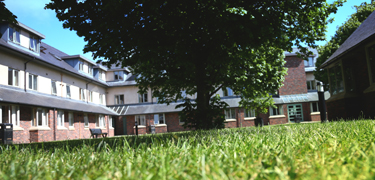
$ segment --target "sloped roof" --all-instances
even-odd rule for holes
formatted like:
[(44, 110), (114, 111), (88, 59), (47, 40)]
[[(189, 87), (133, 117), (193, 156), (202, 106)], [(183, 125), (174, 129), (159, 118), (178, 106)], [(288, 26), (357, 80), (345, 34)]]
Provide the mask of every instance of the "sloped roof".
[(29, 90), (26, 92), (22, 89), (13, 87), (9, 87), (1, 85), (0, 88), (0, 102), (4, 102), (18, 104), (28, 105), (41, 107), (54, 108), (66, 110), (78, 111), (82, 112), (102, 114), (112, 115), (116, 115), (118, 114), (105, 106), (81, 101), (64, 98), (57, 96), (49, 95)]
[(340, 57), (346, 53), (359, 45), (365, 40), (375, 35), (375, 11), (374, 10), (369, 16), (349, 37), (328, 59), (321, 65), (321, 69), (325, 67), (329, 64), (333, 62)]

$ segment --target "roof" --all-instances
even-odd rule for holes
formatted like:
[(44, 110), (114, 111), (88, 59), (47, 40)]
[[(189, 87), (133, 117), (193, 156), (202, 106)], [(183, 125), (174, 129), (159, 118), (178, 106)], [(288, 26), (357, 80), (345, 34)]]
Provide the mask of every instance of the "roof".
[(0, 85), (0, 103), (3, 102), (18, 104), (28, 105), (40, 107), (55, 108), (59, 109), (76, 111), (83, 112), (101, 114), (114, 115), (118, 114), (105, 106), (81, 101), (64, 98), (57, 96), (49, 95), (29, 90), (26, 92), (22, 89), (14, 87)]
[(321, 65), (322, 68), (326, 67), (329, 64), (333, 62), (337, 59), (342, 56), (349, 51), (358, 46), (364, 41), (369, 38), (375, 35), (375, 11), (374, 10), (369, 16), (349, 37), (325, 62)]
[(63, 59), (81, 59), (86, 61), (87, 62), (88, 62), (93, 65), (95, 65), (97, 64), (92, 61), (81, 55), (67, 55), (60, 58)]

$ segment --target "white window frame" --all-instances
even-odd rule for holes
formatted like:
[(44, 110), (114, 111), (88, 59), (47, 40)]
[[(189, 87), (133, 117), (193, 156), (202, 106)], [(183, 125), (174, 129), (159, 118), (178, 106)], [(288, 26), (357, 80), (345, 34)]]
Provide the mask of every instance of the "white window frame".
[(69, 98), (70, 100), (71, 96), (71, 90), (70, 85), (66, 84), (66, 98)]
[(253, 109), (244, 109), (244, 118), (251, 118), (257, 116), (255, 114), (255, 110)]
[[(283, 105), (279, 104), (280, 105), (275, 105), (276, 107), (277, 108), (269, 107), (269, 112), (270, 116), (284, 115), (283, 109)], [(273, 110), (276, 109), (276, 115)]]
[(79, 95), (81, 97), (79, 97), (81, 101), (85, 101), (85, 90), (83, 88), (79, 88), (79, 92), (80, 90)]
[(109, 120), (109, 126), (110, 128), (114, 128), (114, 126), (112, 116), (108, 116)]
[[(8, 67), (8, 81), (8, 85), (15, 86), (19, 86), (19, 70)], [(9, 75), (10, 73), (9, 73), (10, 71), (12, 72), (10, 77), (10, 75)], [(10, 82), (11, 80), (11, 84)]]
[(104, 104), (103, 98), (103, 94), (99, 94), (99, 98), (100, 104)]
[[(316, 90), (316, 81), (314, 80), (310, 80), (306, 81), (307, 86), (307, 90), (312, 90)], [(310, 89), (309, 88), (310, 85)]]
[[(114, 77), (115, 81), (124, 81), (125, 79), (125, 72), (123, 71), (114, 71)], [(121, 77), (123, 78), (120, 78)]]
[(3, 123), (2, 114), (2, 106), (7, 107), (8, 109), (8, 122), (14, 125), (15, 126), (20, 126), (20, 109), (18, 105), (4, 105), (0, 104), (0, 123)]
[[(30, 74), (29, 72), (29, 89), (37, 91), (38, 89), (38, 76), (33, 74)], [(30, 86), (31, 84), (31, 88)]]
[(74, 127), (74, 113), (73, 112), (69, 112), (69, 116), (68, 114), (69, 118), (68, 116), (69, 120), (69, 127)]
[(103, 115), (98, 115), (97, 119), (96, 120), (96, 127), (105, 128), (105, 116)]
[[(20, 38), (21, 32), (19, 28), (11, 26), (9, 26), (9, 30), (8, 33), (9, 31), (8, 37), (9, 37), (9, 41), (11, 41), (17, 44), (20, 44)], [(12, 33), (12, 40), (10, 37), (11, 37), (10, 34)], [(10, 29), (12, 29), (12, 32), (11, 31), (10, 33)], [(18, 31), (18, 35), (17, 33)]]
[(145, 94), (138, 94), (139, 102), (139, 103), (143, 103), (148, 102), (148, 95), (147, 97), (148, 93), (143, 93)]
[(136, 115), (135, 117), (135, 121), (137, 121), (139, 126), (146, 126), (146, 120), (145, 115)]
[(304, 62), (304, 66), (307, 67), (315, 67), (315, 61), (313, 56), (308, 57), (308, 58), (307, 62), (305, 59)]
[(64, 111), (62, 110), (58, 110), (57, 113), (57, 123), (58, 127), (64, 127), (65, 120), (64, 115)]
[(229, 108), (225, 110), (224, 111), (225, 115), (225, 119), (236, 119), (236, 115), (235, 108)]
[[(38, 52), (38, 46), (39, 42), (38, 44), (38, 38), (36, 36), (30, 35), (30, 45), (29, 46), (30, 50), (37, 52)], [(34, 45), (34, 47), (31, 46)]]
[[(319, 107), (319, 102), (310, 102), (311, 113), (318, 112), (320, 112)], [(313, 104), (316, 104), (317, 110), (318, 111), (313, 111)]]
[(89, 91), (89, 102), (93, 102), (93, 91)]
[[(35, 109), (34, 110), (34, 114), (33, 112), (34, 117), (32, 121), (32, 126), (35, 127), (48, 127), (48, 122), (49, 116), (47, 115), (49, 115), (47, 110), (43, 108), (37, 108)], [(41, 121), (39, 118), (39, 113), (42, 113), (41, 117), (42, 117)], [(39, 121), (43, 122), (39, 125)], [(42, 112), (39, 112), (40, 111)]]
[[(118, 94), (120, 95), (115, 95), (115, 104), (124, 104), (125, 98), (124, 99), (124, 94)], [(121, 98), (122, 96), (122, 103), (120, 102)]]
[(84, 62), (80, 60), (78, 62), (79, 67), (78, 70), (80, 71), (84, 71), (84, 67), (82, 66), (84, 66)]
[(51, 81), (51, 94), (56, 96), (57, 94), (57, 90), (56, 81), (52, 80)]
[(84, 127), (87, 127), (85, 128), (89, 127), (89, 125), (88, 114), (86, 113), (84, 113)]
[(93, 65), (92, 64), (88, 64), (88, 74), (93, 75)]
[(227, 87), (226, 88), (222, 88), (223, 93), (223, 97), (230, 96), (234, 96), (233, 90), (231, 88)]
[(165, 114), (164, 113), (160, 113), (158, 114), (154, 114), (154, 124), (157, 125), (162, 124), (166, 124), (165, 118)]

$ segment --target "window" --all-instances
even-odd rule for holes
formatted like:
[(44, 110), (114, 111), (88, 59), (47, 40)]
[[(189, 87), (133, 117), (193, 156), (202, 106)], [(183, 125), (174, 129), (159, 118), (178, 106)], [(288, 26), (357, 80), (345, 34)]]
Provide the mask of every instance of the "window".
[(78, 61), (79, 66), (79, 70), (82, 71), (83, 71), (83, 69), (84, 63), (82, 61)]
[(141, 103), (148, 102), (147, 95), (147, 93), (143, 94), (138, 94), (139, 98), (139, 103)]
[(48, 126), (48, 114), (46, 109), (38, 108), (36, 109), (35, 110), (34, 117), (32, 121), (32, 126)]
[(235, 109), (233, 108), (225, 110), (224, 109), (225, 113), (225, 119), (235, 119), (236, 117), (235, 113)]
[(223, 88), (222, 91), (223, 91), (223, 95), (224, 97), (227, 96), (233, 96), (234, 94), (233, 95), (233, 90), (231, 88), (227, 87), (228, 88)]
[(80, 88), (80, 92), (79, 97), (80, 95), (80, 100), (85, 101), (85, 96), (84, 89)]
[(304, 66), (307, 67), (315, 67), (314, 58), (315, 57), (308, 57), (308, 58), (307, 62), (305, 59), (304, 62)]
[(38, 52), (38, 39), (36, 37), (32, 36), (30, 36), (30, 50), (37, 52)]
[(336, 94), (344, 91), (344, 88), (341, 65), (340, 63), (335, 66), (329, 69), (328, 70), (329, 79), (330, 85), (330, 90), (332, 95), (334, 95)]
[(123, 81), (124, 79), (124, 71), (114, 71), (114, 76), (115, 80), (119, 81)]
[(8, 68), (8, 85), (17, 86), (19, 86), (19, 70), (14, 69), (10, 68)]
[(51, 94), (53, 95), (57, 95), (56, 81), (51, 81)]
[(109, 127), (114, 128), (114, 122), (111, 115), (110, 117), (109, 115)]
[(74, 127), (74, 116), (73, 112), (69, 112), (69, 116), (68, 114), (69, 118), (69, 125), (70, 127)]
[(317, 102), (311, 102), (310, 104), (311, 108), (311, 112), (319, 112), (319, 103)]
[(15, 126), (20, 126), (20, 113), (19, 106), (13, 105), (0, 105), (0, 123), (11, 123)]
[(146, 124), (145, 115), (136, 115), (135, 118), (135, 122), (139, 123), (137, 124), (140, 125), (145, 126)]
[(60, 110), (57, 112), (57, 125), (61, 127), (64, 127), (64, 111)]
[(13, 43), (18, 43), (19, 45), (20, 41), (20, 30), (17, 28), (11, 27), (10, 25), (9, 30), (9, 40), (15, 42)]
[(179, 115), (179, 123), (185, 123), (181, 118)]
[(104, 104), (103, 98), (103, 94), (99, 94), (99, 96), (100, 104)]
[(70, 85), (66, 85), (66, 96), (67, 98), (71, 98)]
[(89, 101), (92, 102), (93, 102), (93, 92), (91, 91), (89, 91)]
[(105, 127), (105, 122), (104, 115), (99, 115), (97, 120), (96, 121), (96, 127)]
[(367, 48), (368, 61), (369, 67), (369, 71), (372, 72), (368, 74), (371, 74), (371, 78), (370, 78), (372, 82), (370, 83), (375, 83), (375, 44)]
[(155, 125), (160, 124), (166, 124), (165, 121), (165, 115), (163, 114), (154, 114), (154, 123)]
[(36, 90), (37, 90), (37, 76), (32, 74), (29, 74), (29, 89)]
[(282, 105), (276, 105), (275, 104), (276, 108), (271, 107), (269, 108), (270, 116), (281, 115), (285, 114), (283, 113), (283, 109)]
[(244, 109), (244, 117), (247, 118), (251, 117), (255, 117), (255, 110), (251, 109)]
[(89, 64), (88, 65), (88, 73), (91, 75), (93, 75), (93, 65)]
[(103, 71), (101, 70), (99, 70), (99, 74), (98, 77), (100, 80), (104, 80), (103, 77)]
[(84, 116), (84, 127), (89, 127), (88, 115), (85, 113)]
[(315, 80), (311, 80), (313, 81), (306, 81), (307, 85), (307, 90), (316, 90), (316, 85), (315, 87), (316, 83)]
[(115, 95), (115, 104), (124, 104), (124, 95)]

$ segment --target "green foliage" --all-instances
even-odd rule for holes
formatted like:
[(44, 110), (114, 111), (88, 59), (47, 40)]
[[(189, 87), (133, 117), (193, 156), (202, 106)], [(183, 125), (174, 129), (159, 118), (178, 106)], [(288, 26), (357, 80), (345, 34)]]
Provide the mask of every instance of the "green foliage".
[(286, 125), (270, 126), (262, 128), (240, 128), (152, 135), (94, 139), (88, 140), (74, 140), (74, 145), (69, 141), (40, 143), (25, 145), (0, 145), (0, 179), (142, 179), (374, 179), (375, 159), (375, 121), (371, 120), (356, 121)]
[(281, 55), (283, 50), (291, 51), (293, 45), (301, 48), (302, 53), (307, 52), (305, 46), (315, 47), (315, 40), (323, 40), (329, 14), (335, 12), (342, 3), (342, 0), (329, 4), (322, 0), (311, 1), (299, 0), (255, 0), (251, 1), (235, 0), (217, 0), (213, 1), (201, 0), (185, 2), (170, 0), (136, 1), (112, 1), (92, 0), (88, 1), (64, 0), (54, 0), (45, 7), (54, 10), (65, 28), (77, 31), (78, 36), (83, 36), (87, 42), (84, 51), (91, 51), (95, 58), (103, 58), (107, 60), (106, 64), (119, 64), (130, 67), (133, 74), (140, 75), (136, 80), (142, 94), (151, 88), (153, 97), (157, 97), (159, 103), (170, 103), (182, 99), (181, 91), (186, 91), (187, 95), (197, 95), (195, 107), (186, 102), (186, 112), (196, 111), (193, 116), (197, 118), (196, 129), (204, 128), (209, 124), (211, 129), (216, 127), (214, 121), (215, 108), (210, 101), (212, 96), (223, 87), (228, 87), (245, 99), (249, 100), (276, 90), (282, 85), (282, 81), (286, 71), (282, 66), (282, 60)]
[[(320, 67), (340, 46), (340, 45), (344, 43), (346, 39), (350, 36), (375, 9), (375, 2), (369, 3), (364, 2), (359, 6), (355, 6), (356, 12), (350, 16), (345, 23), (342, 24), (337, 30), (335, 34), (331, 39), (331, 40), (324, 45), (317, 48), (319, 55), (318, 59), (317, 57), (316, 67)], [(317, 68), (314, 72), (314, 75), (316, 79), (323, 82), (327, 91), (329, 88), (328, 74), (326, 70)]]

